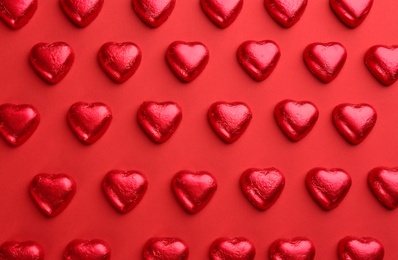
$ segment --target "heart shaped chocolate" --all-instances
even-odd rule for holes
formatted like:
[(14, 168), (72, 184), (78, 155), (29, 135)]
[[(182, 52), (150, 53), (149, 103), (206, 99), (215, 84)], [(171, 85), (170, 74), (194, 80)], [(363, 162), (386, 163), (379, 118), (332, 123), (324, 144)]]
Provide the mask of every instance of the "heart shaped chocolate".
[(244, 133), (248, 126), (252, 118), (252, 113), (249, 107), (245, 103), (241, 102), (216, 102), (212, 104), (208, 111), (208, 119), (210, 124), (214, 131), (224, 142), (228, 143), (232, 143), (236, 141)]
[(92, 144), (102, 137), (109, 127), (113, 117), (110, 108), (106, 105), (100, 102), (92, 103), (77, 102), (70, 107), (67, 114), (67, 119), (72, 130), (79, 140), (88, 145)]
[(111, 249), (107, 243), (103, 240), (95, 239), (89, 240), (75, 239), (68, 244), (63, 254), (64, 260), (111, 260)]
[(21, 242), (13, 241), (7, 241), (0, 245), (0, 259), (3, 260), (44, 260), (44, 251), (41, 245), (34, 241), (25, 241)]
[(306, 177), (306, 185), (309, 192), (315, 201), (325, 210), (329, 211), (335, 208), (340, 204), (347, 194), (350, 189), (352, 182), (350, 175), (342, 169), (327, 169), (318, 167), (313, 169), (309, 171)]
[(216, 240), (211, 244), (210, 249), (209, 255), (211, 260), (254, 260), (256, 252), (253, 243), (247, 239), (242, 237), (238, 237), (236, 238), (220, 238)]
[(254, 79), (257, 81), (262, 81), (266, 79), (272, 73), (276, 66), (281, 56), (279, 48), (277, 44), (272, 41), (266, 40), (264, 41), (247, 41), (241, 44), (238, 49), (237, 54), (238, 61), (243, 69)]
[(371, 170), (368, 175), (368, 182), (371, 189), (373, 193), (376, 197), (381, 203), (383, 205), (387, 208), (392, 210), (398, 207), (398, 168), (378, 167)]
[(338, 251), (339, 259), (342, 260), (382, 260), (384, 257), (384, 248), (382, 244), (377, 240), (373, 238), (369, 237), (364, 237), (360, 238), (348, 236), (342, 239), (341, 239), (338, 245)]
[(144, 131), (154, 142), (159, 143), (163, 143), (167, 141), (177, 129), (182, 119), (182, 111), (179, 105), (173, 102), (162, 102), (158, 103), (156, 102), (148, 101), (141, 104), (137, 114), (137, 118), (140, 125)]
[(269, 250), (269, 254), (270, 260), (313, 260), (315, 257), (315, 248), (313, 243), (308, 239), (304, 237), (297, 237), (290, 239), (278, 239), (272, 243)]
[(284, 134), (292, 141), (296, 142), (302, 139), (311, 131), (318, 119), (319, 113), (317, 107), (312, 103), (308, 101), (283, 100), (276, 105), (274, 112), (275, 119), (278, 125)]
[(339, 43), (335, 42), (331, 42), (329, 43), (314, 43), (310, 44), (305, 48), (303, 57), (306, 65), (312, 74), (322, 82), (325, 83), (329, 83), (335, 79), (338, 75), (342, 69), (345, 63), (347, 57), (347, 53), (345, 47)]
[(176, 76), (182, 81), (187, 83), (192, 81), (198, 77), (202, 72), (205, 68), (209, 60), (209, 51), (205, 45), (199, 42), (188, 42), (176, 41), (170, 44), (166, 52), (166, 59), (171, 69)]
[(341, 21), (349, 27), (354, 28), (358, 27), (364, 20), (367, 16), (373, 4), (373, 0), (330, 0), (330, 5), (332, 9)]
[(240, 186), (244, 194), (247, 198), (257, 209), (262, 211), (266, 210), (272, 206), (276, 201), (279, 197), (283, 190), (285, 185), (285, 177), (278, 169), (274, 168), (258, 169), (251, 168), (243, 172), (240, 179)]
[(282, 26), (286, 28), (290, 28), (299, 21), (305, 10), (307, 5), (308, 0), (264, 0), (265, 6), (268, 12), (272, 18)]
[(65, 174), (47, 174), (43, 173), (35, 176), (31, 182), (29, 188), (30, 193), (33, 199), (43, 214), (49, 217), (54, 217), (58, 215), (66, 208), (73, 198), (76, 191), (76, 184), (74, 180), (69, 176)]
[(73, 64), (75, 55), (71, 47), (67, 44), (63, 42), (56, 42), (54, 43), (39, 43), (34, 46), (31, 50), (29, 58), (31, 65), (42, 79), (51, 84), (56, 84), (60, 82), (66, 75), (70, 70)]
[(110, 42), (103, 44), (98, 53), (98, 60), (100, 65), (105, 72), (114, 82), (119, 83), (123, 83), (127, 81), (131, 77), (132, 77), (138, 68), (141, 62), (141, 51), (139, 47), (133, 43), (129, 42), (117, 43), (113, 42)]
[(189, 249), (185, 242), (178, 238), (166, 237), (158, 237), (149, 239), (144, 247), (143, 258), (146, 260), (187, 260), (189, 255)]
[(365, 55), (365, 64), (373, 76), (382, 84), (386, 86), (392, 85), (398, 78), (398, 45), (389, 46), (379, 45), (375, 45), (368, 49)]
[(377, 119), (377, 115), (375, 109), (371, 106), (367, 104), (346, 104), (341, 104), (335, 107), (332, 114), (333, 121), (335, 126), (341, 135), (350, 143), (356, 145), (362, 142), (369, 134), (373, 128), (375, 124)]
[(181, 206), (189, 213), (193, 214), (198, 212), (202, 210), (209, 202), (217, 189), (217, 183), (214, 177), (210, 173), (202, 171), (197, 172), (193, 172), (184, 170), (179, 172), (173, 177), (172, 182), (172, 188), (175, 195)]
[(21, 145), (29, 139), (38, 127), (40, 121), (40, 117), (39, 113), (36, 108), (31, 105), (25, 104), (21, 105), (7, 104), (9, 103), (0, 105), (0, 133), (8, 144), (15, 147)]
[(26, 25), (31, 19), (35, 13), (37, 9), (38, 5), (38, 0), (0, 0), (0, 19), (2, 19), (4, 23), (12, 29), (18, 29)]
[(132, 2), (134, 10), (143, 22), (150, 26), (154, 28), (158, 27), (166, 21), (172, 12), (175, 6), (176, 0), (133, 0)]
[(72, 0), (60, 0), (60, 5), (64, 12), (67, 16), (73, 23), (79, 27), (85, 27), (89, 25), (98, 15), (101, 10), (105, 0), (78, 0), (80, 1)]
[(137, 171), (129, 171), (113, 170), (108, 172), (103, 181), (102, 184), (103, 189), (108, 199), (117, 211), (121, 213), (127, 213), (137, 206), (142, 199), (147, 190), (148, 184), (146, 177), (141, 173)]
[(203, 11), (210, 20), (220, 28), (225, 28), (229, 26), (234, 22), (241, 11), (243, 6), (243, 0), (201, 0), (200, 2)]

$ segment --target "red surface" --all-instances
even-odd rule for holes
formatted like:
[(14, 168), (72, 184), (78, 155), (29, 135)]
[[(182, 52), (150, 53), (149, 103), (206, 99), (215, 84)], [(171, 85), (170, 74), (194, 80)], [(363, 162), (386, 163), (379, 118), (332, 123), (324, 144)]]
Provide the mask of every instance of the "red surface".
[[(394, 0), (376, 1), (365, 21), (356, 30), (349, 29), (335, 16), (327, 1), (310, 1), (300, 21), (290, 29), (283, 29), (268, 15), (261, 0), (245, 1), (241, 12), (234, 23), (226, 29), (217, 28), (201, 10), (199, 1), (178, 1), (169, 19), (157, 29), (148, 28), (133, 11), (130, 0), (106, 1), (97, 19), (84, 29), (75, 27), (63, 13), (57, 1), (42, 0), (35, 15), (26, 26), (15, 31), (0, 23), (2, 57), (0, 61), (1, 83), (0, 103), (32, 104), (40, 111), (41, 119), (39, 127), (29, 140), (16, 149), (0, 141), (0, 182), (2, 186), (0, 200), (0, 240), (34, 240), (42, 244), (48, 259), (60, 259), (67, 244), (74, 239), (103, 239), (112, 247), (112, 259), (140, 259), (145, 242), (152, 237), (180, 237), (190, 246), (190, 259), (207, 259), (209, 247), (219, 237), (247, 237), (256, 247), (257, 259), (265, 259), (270, 245), (275, 239), (307, 236), (316, 246), (316, 259), (337, 259), (337, 247), (339, 240), (348, 235), (360, 237), (367, 236), (376, 238), (385, 246), (385, 259), (397, 259), (398, 211), (387, 210), (377, 201), (367, 185), (367, 173), (376, 166), (396, 167), (398, 143), (396, 104), (398, 96), (398, 84), (385, 88), (370, 74), (363, 62), (366, 50), (375, 44), (397, 45), (398, 6)], [(29, 182), (37, 173), (67, 173), (77, 181), (77, 192), (70, 204), (59, 216), (49, 219), (41, 214), (28, 194)], [(146, 176), (149, 184), (147, 193), (133, 211), (123, 215), (116, 212), (106, 199), (101, 188), (101, 182), (106, 173), (111, 169), (138, 170)], [(208, 171), (217, 179), (218, 189), (211, 201), (202, 211), (194, 215), (187, 214), (178, 204), (171, 190), (171, 180), (175, 173), (183, 169)], [(352, 187), (341, 205), (330, 212), (323, 211), (312, 199), (305, 187), (305, 174), (314, 167), (342, 168), (352, 176)], [(84, 145), (75, 137), (67, 125), (66, 114), (69, 107), (77, 101), (106, 103), (112, 110), (114, 118), (108, 130), (100, 140), (91, 146)], [(75, 50), (75, 61), (68, 75), (57, 85), (49, 85), (39, 78), (28, 62), (29, 51), (37, 42), (65, 41)], [(286, 185), (278, 201), (264, 213), (256, 210), (244, 196), (238, 185), (242, 171), (251, 168), (277, 167), (286, 177)], [(182, 107), (183, 118), (178, 130), (166, 143), (159, 145), (152, 142), (138, 126), (136, 112), (141, 103), (147, 101), (174, 101)], [(208, 123), (206, 114), (210, 104), (219, 101), (243, 101), (249, 105), (254, 115), (250, 125), (240, 139), (232, 144), (223, 143), (214, 133)], [(370, 103), (378, 112), (378, 121), (369, 136), (358, 146), (349, 145), (339, 134), (332, 123), (331, 114), (335, 105), (346, 103)], [(283, 99), (309, 100), (318, 107), (320, 114), (318, 121), (309, 135), (298, 143), (290, 142), (276, 125), (273, 115), (274, 106)], [(116, 84), (100, 69), (96, 55), (102, 44), (110, 41), (136, 43), (142, 50), (142, 62), (135, 75), (122, 85)], [(205, 70), (196, 80), (188, 84), (180, 82), (169, 69), (165, 59), (165, 52), (169, 44), (176, 40), (203, 42), (209, 48), (210, 60)], [(236, 49), (244, 40), (274, 40), (281, 48), (281, 58), (273, 73), (263, 83), (255, 82), (240, 66), (236, 58)], [(338, 41), (346, 47), (348, 56), (342, 71), (334, 81), (326, 85), (320, 82), (307, 70), (302, 59), (303, 50), (309, 43)]]

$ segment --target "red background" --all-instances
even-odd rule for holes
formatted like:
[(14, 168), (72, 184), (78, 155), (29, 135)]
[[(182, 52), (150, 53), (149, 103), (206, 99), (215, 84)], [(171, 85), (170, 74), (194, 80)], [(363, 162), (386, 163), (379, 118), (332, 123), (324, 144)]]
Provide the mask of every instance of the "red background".
[[(112, 248), (113, 259), (139, 259), (145, 242), (152, 236), (177, 236), (190, 246), (190, 259), (206, 259), (211, 242), (221, 236), (243, 236), (253, 241), (257, 250), (257, 259), (266, 259), (269, 246), (275, 239), (305, 235), (315, 243), (317, 259), (337, 259), (336, 247), (339, 240), (347, 235), (376, 237), (384, 244), (386, 252), (385, 259), (398, 259), (396, 235), (398, 230), (397, 211), (386, 210), (374, 197), (367, 185), (367, 172), (376, 166), (398, 166), (397, 152), (398, 146), (396, 102), (398, 95), (398, 86), (382, 87), (368, 72), (363, 61), (364, 54), (371, 45), (397, 43), (398, 6), (395, 0), (376, 1), (368, 17), (359, 28), (349, 29), (341, 23), (331, 10), (327, 1), (310, 1), (301, 20), (290, 29), (283, 29), (268, 15), (261, 0), (245, 1), (242, 12), (230, 27), (220, 30), (204, 16), (198, 0), (180, 0), (166, 23), (156, 29), (149, 28), (136, 16), (129, 0), (106, 1), (97, 19), (85, 29), (76, 28), (64, 15), (57, 1), (40, 0), (38, 10), (28, 25), (14, 32), (0, 23), (1, 79), (0, 103), (31, 104), (38, 108), (42, 121), (32, 137), (19, 148), (11, 148), (4, 142), (0, 142), (0, 206), (0, 240), (34, 240), (43, 245), (48, 259), (60, 259), (67, 242), (77, 238), (99, 238), (108, 242)], [(49, 219), (41, 214), (28, 194), (28, 185), (33, 176), (42, 173), (68, 173), (77, 181), (77, 192), (70, 205), (57, 218)], [(111, 169), (135, 169), (145, 173), (149, 182), (149, 189), (140, 204), (130, 214), (120, 215), (111, 206), (101, 191), (101, 179)], [(204, 210), (195, 215), (187, 215), (174, 199), (170, 186), (171, 177), (181, 169), (209, 171), (218, 179), (219, 188), (212, 200)], [(309, 196), (304, 183), (306, 173), (313, 167), (340, 167), (352, 175), (352, 188), (340, 206), (331, 212), (324, 212)], [(265, 212), (258, 212), (242, 194), (238, 186), (240, 174), (249, 167), (278, 167), (286, 176), (286, 186), (277, 203)], [(76, 101), (103, 102), (112, 108), (114, 119), (106, 134), (96, 143), (90, 146), (82, 145), (68, 128), (65, 111)], [(71, 45), (76, 54), (75, 63), (66, 78), (55, 86), (48, 85), (37, 76), (28, 63), (28, 53), (35, 43), (64, 41)], [(148, 100), (177, 102), (183, 108), (183, 119), (178, 129), (168, 142), (158, 145), (150, 141), (136, 123), (136, 111), (141, 103)], [(109, 41), (132, 41), (142, 48), (143, 60), (135, 75), (123, 85), (114, 84), (97, 65), (96, 54), (101, 45)], [(331, 121), (331, 112), (334, 106), (344, 102), (372, 104), (378, 113), (378, 122), (366, 141), (357, 146), (350, 145), (338, 134)], [(312, 132), (299, 143), (291, 143), (279, 130), (273, 118), (273, 109), (276, 103), (286, 98), (311, 101), (318, 106), (320, 117)], [(214, 101), (244, 101), (252, 108), (253, 119), (245, 134), (235, 143), (229, 145), (222, 142), (209, 127), (206, 116), (207, 109)], [(202, 41), (210, 50), (210, 61), (204, 72), (193, 83), (183, 84), (169, 70), (164, 57), (167, 46), (175, 40)], [(302, 52), (308, 43), (338, 41), (346, 47), (348, 56), (345, 66), (336, 80), (325, 86), (309, 73), (302, 60)], [(242, 70), (236, 59), (236, 49), (244, 40), (272, 40), (279, 44), (282, 56), (275, 70), (267, 80), (258, 84)]]

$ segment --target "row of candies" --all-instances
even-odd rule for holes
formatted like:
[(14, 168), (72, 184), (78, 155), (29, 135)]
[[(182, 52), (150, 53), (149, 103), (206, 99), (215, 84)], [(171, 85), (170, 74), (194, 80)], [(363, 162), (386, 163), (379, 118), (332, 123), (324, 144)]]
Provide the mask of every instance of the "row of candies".
[[(370, 237), (362, 237), (346, 236), (339, 241), (337, 253), (340, 260), (364, 259), (383, 260), (385, 252), (383, 245), (377, 239)], [(185, 260), (189, 258), (190, 251), (188, 245), (181, 239), (174, 237), (155, 237), (149, 239), (144, 246), (142, 255), (144, 260)], [(229, 238), (225, 237), (217, 238), (210, 246), (209, 253), (209, 260), (251, 260), (255, 259), (256, 251), (254, 244), (246, 238), (242, 237)], [(305, 237), (295, 237), (288, 239), (278, 239), (271, 244), (268, 251), (270, 260), (292, 259), (313, 260), (315, 257), (315, 247), (312, 241)], [(75, 239), (68, 244), (65, 249), (63, 255), (63, 259), (67, 260), (80, 259), (96, 259), (107, 260), (111, 259), (111, 249), (107, 242), (99, 239), (86, 240), (80, 239)], [(44, 251), (42, 246), (38, 243), (34, 241), (26, 241), (22, 242), (12, 241), (8, 241), (0, 245), (0, 259), (9, 260), (31, 259), (40, 260), (44, 260)]]
[[(67, 207), (72, 200), (76, 192), (76, 181), (67, 174), (54, 174), (42, 173), (36, 175), (32, 180), (29, 187), (30, 194), (40, 210), (47, 217), (56, 217)], [(133, 210), (141, 201), (148, 189), (148, 181), (144, 174), (135, 170), (128, 171), (120, 170), (112, 170), (106, 174), (102, 181), (102, 190), (110, 203), (120, 214), (125, 214)], [(214, 176), (206, 171), (194, 171), (183, 170), (176, 173), (173, 177), (171, 183), (172, 190), (178, 202), (185, 211), (190, 214), (196, 214), (207, 206), (217, 189), (218, 185)], [(312, 169), (306, 174), (305, 182), (309, 193), (320, 207), (326, 211), (333, 210), (344, 200), (352, 185), (352, 178), (346, 171), (336, 168), (329, 169), (317, 167)], [(250, 203), (258, 210), (264, 211), (270, 208), (279, 198), (285, 186), (285, 178), (283, 173), (277, 169), (272, 167), (262, 169), (250, 168), (242, 173), (239, 181), (241, 190)], [(368, 175), (368, 184), (374, 195), (383, 206), (391, 210), (398, 208), (398, 168), (378, 167), (371, 170)]]
[[(32, 66), (41, 77), (50, 84), (55, 84), (61, 81), (71, 69), (75, 55), (73, 49), (67, 44), (63, 42), (38, 43), (31, 50), (29, 59)], [(103, 44), (97, 55), (100, 66), (115, 83), (123, 83), (133, 76), (140, 65), (142, 57), (142, 52), (136, 44), (129, 42), (119, 43), (110, 42)], [(209, 50), (205, 45), (199, 42), (188, 42), (176, 41), (170, 44), (166, 52), (166, 60), (174, 74), (183, 82), (191, 82), (202, 73), (209, 61)], [(271, 75), (277, 65), (281, 55), (279, 47), (276, 43), (270, 40), (262, 41), (246, 41), (237, 48), (237, 59), (242, 68), (256, 81), (263, 81)], [(342, 69), (347, 58), (347, 51), (342, 44), (335, 42), (328, 43), (311, 43), (304, 50), (304, 61), (311, 73), (323, 83), (329, 83), (335, 79)], [(398, 46), (375, 45), (368, 49), (365, 55), (365, 64), (373, 76), (382, 84), (386, 86), (392, 85), (398, 78)]]
[[(0, 0), (0, 17), (11, 29), (18, 29), (26, 25), (34, 15), (38, 7), (38, 0)], [(241, 11), (243, 6), (243, 0), (199, 0), (203, 11), (212, 22), (221, 28), (225, 28), (233, 23)], [(283, 27), (288, 28), (296, 24), (303, 14), (306, 8), (308, 0), (264, 0), (265, 7), (271, 17)], [(154, 28), (158, 27), (166, 21), (172, 12), (176, 4), (176, 0), (165, 0), (161, 1), (153, 0), (132, 0), (133, 7), (138, 16), (149, 26)], [(59, 0), (60, 6), (68, 18), (78, 27), (86, 27), (98, 16), (104, 4), (104, 0), (82, 0), (78, 1), (70, 0)], [(373, 0), (330, 0), (330, 6), (338, 17), (349, 27), (354, 28), (360, 25), (367, 16), (373, 4)]]
[[(67, 120), (73, 133), (85, 144), (90, 145), (94, 143), (103, 136), (111, 124), (113, 117), (110, 107), (103, 103), (97, 102), (93, 103), (77, 102), (70, 107), (67, 113)], [(156, 143), (160, 144), (165, 142), (172, 136), (179, 126), (182, 119), (182, 111), (180, 106), (173, 102), (159, 102), (148, 101), (142, 103), (138, 109), (137, 116), (138, 123), (150, 139)], [(248, 105), (242, 102), (223, 102), (219, 101), (212, 104), (207, 113), (208, 122), (217, 136), (226, 143), (232, 143), (238, 140), (247, 129), (252, 119), (252, 112)], [(274, 116), (277, 124), (283, 133), (293, 142), (298, 142), (308, 135), (318, 120), (319, 114), (317, 107), (310, 101), (297, 101), (286, 99), (276, 104), (274, 111)], [(371, 132), (377, 120), (377, 113), (372, 106), (364, 103), (358, 104), (343, 103), (334, 108), (332, 114), (333, 123), (340, 134), (344, 137), (346, 141), (354, 145), (361, 143)], [(20, 146), (30, 138), (36, 130), (40, 122), (40, 114), (34, 106), (27, 104), (17, 105), (8, 103), (0, 105), (0, 134), (10, 146)]]

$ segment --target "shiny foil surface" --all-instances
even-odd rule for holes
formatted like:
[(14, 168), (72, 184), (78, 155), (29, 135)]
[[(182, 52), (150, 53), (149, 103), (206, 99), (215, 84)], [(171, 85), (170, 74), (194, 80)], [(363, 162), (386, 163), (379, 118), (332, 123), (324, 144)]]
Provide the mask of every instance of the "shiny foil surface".
[(45, 258), (44, 250), (40, 244), (34, 241), (25, 241), (21, 242), (15, 241), (7, 241), (0, 245), (0, 259), (3, 260), (44, 260)]
[(87, 240), (79, 239), (75, 239), (68, 244), (65, 249), (63, 256), (63, 260), (111, 260), (111, 249), (109, 245), (105, 241), (97, 239)]
[(114, 82), (118, 83), (122, 83), (126, 82), (129, 78), (133, 76), (140, 65), (142, 56), (140, 48), (136, 44), (129, 42), (118, 43), (114, 42), (110, 42), (103, 44), (98, 53), (98, 60), (101, 67), (105, 72)]
[(355, 28), (359, 26), (365, 19), (368, 15), (370, 11), (373, 4), (373, 0), (330, 0), (330, 5), (332, 9), (339, 19), (346, 25), (351, 28)]
[(348, 236), (342, 239), (341, 239), (338, 245), (338, 254), (340, 260), (380, 260), (384, 259), (384, 248), (382, 244), (377, 240), (373, 238), (369, 237), (358, 237)]
[(275, 168), (268, 168), (262, 169), (250, 168), (243, 172), (240, 179), (240, 186), (243, 193), (253, 206), (259, 210), (263, 211), (269, 208), (277, 201), (281, 194), (285, 186), (285, 178), (282, 172)]
[(101, 10), (105, 0), (60, 0), (60, 5), (62, 9), (66, 15), (76, 26), (81, 27), (85, 27), (89, 25), (98, 15)]
[(308, 238), (302, 237), (296, 237), (289, 239), (278, 239), (272, 243), (269, 249), (269, 259), (272, 260), (311, 260), (315, 259), (315, 253), (316, 253), (314, 244)]
[(266, 40), (262, 41), (246, 41), (240, 45), (237, 51), (237, 57), (238, 61), (241, 66), (254, 80), (258, 81), (262, 81), (269, 77), (277, 65), (281, 55), (279, 47), (276, 43), (270, 40)]
[(26, 25), (31, 19), (35, 13), (37, 9), (38, 5), (38, 0), (0, 0), (0, 19), (8, 26), (12, 29), (18, 29)]
[(77, 102), (70, 107), (67, 113), (67, 120), (69, 124), (72, 131), (81, 142), (87, 145), (90, 145), (94, 143), (103, 136), (109, 127), (111, 123), (113, 116), (111, 111), (109, 107), (101, 102), (89, 103), (81, 102)]
[(313, 103), (309, 101), (305, 101), (283, 100), (276, 105), (274, 111), (274, 116), (276, 121), (278, 125), (282, 131), (290, 140), (295, 142), (299, 141), (305, 137), (311, 131), (318, 119), (319, 113), (317, 107)]
[(142, 199), (146, 192), (148, 188), (148, 182), (145, 176), (140, 172), (136, 171), (132, 171), (112, 170), (106, 174), (103, 180), (102, 185), (103, 190), (106, 196), (112, 205), (118, 212), (123, 213), (127, 213), (134, 209), (139, 203)]
[(368, 176), (368, 180), (369, 186), (375, 196), (381, 203), (385, 207), (392, 210), (398, 207), (398, 168), (376, 167), (369, 172)]
[(224, 237), (215, 240), (211, 245), (210, 248), (209, 256), (211, 260), (253, 260), (255, 257), (256, 251), (254, 246), (252, 242), (247, 239), (243, 237), (229, 238)]
[(142, 103), (138, 110), (137, 119), (141, 127), (150, 139), (156, 143), (160, 144), (165, 142), (171, 137), (178, 127), (182, 119), (182, 112), (181, 108), (178, 104), (169, 101), (165, 102), (157, 102), (147, 101)]
[(368, 49), (365, 55), (365, 64), (373, 76), (382, 84), (386, 86), (392, 85), (398, 78), (398, 45), (389, 46), (381, 45), (375, 45)]
[(189, 255), (189, 249), (185, 242), (178, 238), (170, 237), (156, 237), (148, 240), (144, 247), (143, 256), (143, 260), (187, 260)]
[(208, 111), (208, 120), (211, 126), (214, 131), (224, 142), (228, 143), (232, 143), (238, 140), (247, 128), (252, 118), (252, 113), (249, 107), (245, 103), (241, 102), (223, 102), (219, 101), (212, 104)]
[[(151, 238), (179, 237), (189, 248), (189, 260), (209, 260), (210, 245), (218, 238), (246, 237), (256, 248), (255, 260), (270, 259), (269, 248), (275, 240), (303, 236), (312, 241), (316, 248), (315, 260), (338, 260), (338, 241), (346, 236), (369, 236), (381, 242), (385, 250), (384, 260), (398, 260), (398, 209), (390, 210), (381, 203), (370, 188), (368, 173), (376, 167), (398, 167), (398, 110), (398, 81), (385, 88), (370, 72), (364, 62), (366, 52), (375, 44), (389, 47), (398, 45), (398, 5), (396, 0), (375, 1), (369, 14), (359, 27), (352, 29), (343, 24), (330, 7), (329, 1), (309, 0), (299, 21), (287, 29), (277, 23), (269, 14), (262, 1), (243, 0), (243, 8), (234, 22), (222, 30), (203, 13), (200, 0), (176, 0), (175, 7), (166, 21), (157, 28), (152, 28), (143, 22), (133, 7), (133, 0), (106, 0), (97, 18), (84, 29), (72, 23), (61, 8), (59, 0), (38, 0), (38, 8), (31, 20), (22, 28), (13, 30), (0, 20), (0, 104), (30, 104), (40, 112), (40, 122), (35, 132), (19, 147), (11, 147), (0, 135), (0, 181), (2, 185), (0, 199), (0, 245), (6, 241), (35, 241), (42, 246), (47, 260), (61, 260), (68, 243), (75, 239), (101, 239), (110, 245), (113, 260), (144, 259), (145, 243)], [(29, 184), (37, 173), (65, 173), (73, 177), (77, 186), (76, 193), (69, 205), (55, 218), (46, 218), (28, 191)], [(352, 186), (338, 207), (330, 211), (323, 210), (308, 192), (305, 181), (308, 170), (319, 167), (344, 169), (352, 177)], [(37, 42), (67, 42), (76, 55), (71, 69), (61, 81), (52, 87), (35, 72), (28, 59), (30, 51)], [(181, 170), (206, 170), (217, 180), (217, 189), (210, 201), (199, 213), (189, 214), (180, 204), (171, 186), (174, 175)], [(68, 109), (78, 101), (103, 103), (111, 108), (113, 119), (106, 133), (92, 145), (86, 146), (76, 137), (67, 120)], [(183, 118), (169, 140), (158, 146), (137, 122), (137, 112), (144, 101), (172, 101), (182, 109)], [(148, 187), (140, 202), (128, 213), (120, 213), (106, 195), (102, 185), (108, 170), (140, 171), (148, 181)], [(249, 106), (252, 118), (246, 130), (236, 142), (229, 144), (220, 139), (210, 126), (207, 113), (211, 105), (218, 101), (241, 101)], [(272, 167), (279, 170), (285, 176), (285, 185), (277, 201), (265, 211), (258, 210), (244, 194), (240, 185), (241, 174), (248, 169), (264, 170)], [(377, 112), (377, 121), (370, 133), (360, 145), (351, 145), (335, 128), (332, 118), (333, 108), (343, 104), (369, 103)], [(347, 50), (347, 59), (336, 79), (326, 85), (311, 74), (302, 59), (305, 46), (315, 42), (340, 42)], [(187, 85), (176, 77), (165, 59), (167, 47), (174, 41), (201, 42), (209, 49), (209, 61), (201, 74)], [(279, 101), (287, 100), (312, 102), (319, 111), (318, 119), (310, 132), (297, 143), (288, 139), (275, 121), (274, 110)], [(101, 46), (109, 42), (137, 44), (142, 52), (141, 63), (133, 76), (121, 84), (114, 82), (100, 65), (97, 56)], [(273, 72), (263, 81), (254, 80), (242, 67), (237, 58), (237, 49), (246, 41), (261, 42), (265, 40), (274, 41), (279, 47), (281, 56)], [(293, 251), (287, 258), (293, 259), (307, 255), (293, 252), (297, 243), (286, 247)], [(394, 52), (386, 52), (379, 65), (394, 57)], [(395, 188), (392, 173), (383, 186)], [(382, 180), (380, 176), (374, 184), (381, 188)], [(160, 5), (161, 0), (151, 2)], [(139, 0), (144, 4), (152, 1)], [(300, 0), (289, 1), (299, 4)]]
[(74, 180), (69, 176), (65, 174), (51, 174), (43, 173), (35, 176), (32, 180), (30, 184), (29, 189), (30, 194), (34, 201), (37, 205), (41, 212), (48, 217), (54, 217), (60, 214), (69, 204), (73, 198), (76, 192), (76, 184)]
[(198, 77), (203, 71), (208, 63), (209, 59), (209, 52), (207, 47), (203, 44), (199, 42), (188, 42), (176, 41), (170, 44), (166, 52), (166, 59), (171, 69), (176, 76), (178, 78), (183, 82), (189, 83)]
[(283, 27), (287, 28), (291, 27), (299, 21), (305, 10), (308, 2), (308, 0), (264, 0), (265, 7), (271, 17)]
[(210, 20), (220, 28), (225, 28), (231, 25), (235, 21), (242, 9), (243, 5), (243, 0), (199, 0), (203, 11)]
[(307, 67), (311, 72), (314, 76), (324, 83), (329, 83), (335, 79), (338, 75), (342, 69), (344, 65), (347, 58), (347, 53), (345, 47), (339, 43), (335, 42), (331, 42), (327, 43), (314, 43), (310, 44), (305, 48), (303, 57), (305, 63)]
[(33, 134), (36, 130), (40, 122), (40, 115), (37, 109), (31, 105), (27, 104), (17, 105), (8, 103), (0, 105), (0, 134), (8, 144), (15, 147), (21, 145), (29, 139)]
[(348, 142), (354, 145), (361, 143), (369, 134), (372, 130), (377, 120), (377, 114), (375, 110), (371, 105), (365, 104), (352, 104), (344, 103), (346, 104), (341, 104), (335, 107), (332, 113), (333, 122), (335, 126), (339, 132), (346, 140)]
[(172, 180), (172, 189), (174, 193), (176, 198), (180, 204), (188, 213), (193, 214), (197, 213), (203, 209), (209, 202), (213, 196), (216, 191), (218, 186), (215, 178), (209, 173), (204, 171), (194, 172), (183, 170), (176, 173)]
[(320, 168), (314, 168), (308, 172), (305, 180), (307, 188), (309, 192), (313, 198), (324, 210), (329, 211), (336, 208), (340, 204), (347, 194), (351, 187), (352, 183), (351, 176), (346, 172), (344, 170), (335, 168), (331, 169)]
[(50, 84), (56, 84), (60, 82), (67, 74), (70, 70), (73, 64), (75, 55), (73, 50), (67, 43), (61, 42), (56, 42), (54, 43), (39, 43), (32, 47), (29, 58), (30, 63), (39, 76), (44, 80)]
[(156, 28), (163, 24), (168, 18), (171, 14), (176, 4), (176, 0), (132, 0), (133, 7), (135, 11), (142, 21), (151, 27)]

